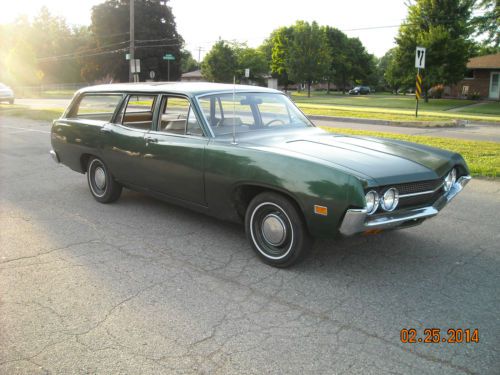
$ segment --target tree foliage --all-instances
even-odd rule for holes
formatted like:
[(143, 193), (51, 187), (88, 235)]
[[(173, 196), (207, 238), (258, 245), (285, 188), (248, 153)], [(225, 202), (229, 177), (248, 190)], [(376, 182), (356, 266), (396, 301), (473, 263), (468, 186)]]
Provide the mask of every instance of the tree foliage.
[[(106, 77), (116, 81), (128, 81), (128, 63), (125, 59), (125, 54), (129, 52), (129, 0), (107, 0), (92, 8), (92, 24), (88, 27), (70, 27), (63, 18), (51, 15), (47, 8), (43, 6), (31, 23), (26, 17), (22, 17), (12, 24), (0, 25), (1, 48), (0, 53), (0, 80), (15, 85), (25, 85), (85, 81), (91, 83)], [(166, 53), (174, 54), (176, 60), (170, 63), (170, 77), (175, 80), (180, 76), (182, 60), (189, 57), (185, 54), (181, 54), (183, 40), (176, 30), (175, 21), (167, 1), (145, 0), (135, 0), (135, 36), (136, 42), (135, 57), (141, 60), (141, 80), (149, 79), (149, 71), (154, 69), (157, 79), (167, 80), (167, 62), (161, 58)], [(192, 66), (193, 60), (187, 62)]]
[(201, 65), (202, 75), (208, 80), (214, 82), (228, 83), (232, 82), (237, 70), (237, 57), (233, 49), (225, 41), (221, 40), (216, 43), (206, 55)]
[[(168, 62), (161, 58), (167, 53), (174, 55), (175, 60), (170, 62), (170, 80), (177, 80), (181, 73), (181, 50), (183, 43), (182, 37), (178, 34), (171, 8), (167, 5), (167, 1), (135, 0), (134, 14), (135, 36), (136, 43), (135, 50), (135, 58), (141, 60), (141, 67), (140, 80), (149, 79), (149, 71), (155, 71), (157, 80), (167, 80)], [(125, 60), (125, 55), (128, 51), (130, 16), (130, 0), (108, 0), (93, 7), (90, 27), (97, 47), (109, 53), (96, 56), (90, 56), (87, 61), (97, 63), (102, 75), (111, 74), (117, 81), (128, 81), (129, 62)]]
[(196, 70), (200, 67), (199, 66), (198, 62), (194, 59), (190, 51), (189, 51), (185, 49), (181, 50), (181, 71), (182, 73), (191, 72)]
[(393, 79), (393, 83), (397, 83), (402, 86), (413, 86), (416, 72), (414, 66), (416, 46), (426, 47), (426, 63), (424, 73), (424, 88), (429, 88), (437, 84), (453, 84), (462, 79), (466, 68), (466, 64), (472, 52), (473, 43), (470, 38), (472, 33), (470, 21), (473, 0), (418, 0), (409, 6), (406, 21), (401, 25), (396, 39), (397, 47), (388, 69)]
[(319, 27), (316, 22), (310, 23), (299, 21), (291, 26), (278, 28), (274, 31), (261, 48), (271, 56), (270, 71), (286, 86), (289, 80), (299, 83), (306, 83), (309, 89), (312, 82), (327, 82), (329, 88), (332, 81), (344, 90), (354, 84), (370, 84), (377, 83), (375, 57), (368, 53), (358, 38), (348, 38), (346, 34), (335, 28), (328, 26)]
[[(202, 63), (202, 73), (204, 77), (210, 81), (219, 82), (233, 82), (234, 77), (238, 83), (249, 81), (264, 84), (264, 77), (268, 71), (268, 64), (266, 60), (265, 53), (259, 49), (250, 48), (245, 44), (233, 42), (231, 43), (221, 40), (215, 44), (205, 57)], [(248, 79), (244, 77), (244, 70), (250, 68), (250, 76)]]
[(496, 0), (479, 0), (476, 4), (475, 10), (479, 13), (471, 20), (475, 28), (475, 35), (483, 38), (480, 44), (480, 54), (492, 53), (491, 54), (500, 52), (500, 1)]
[(273, 52), (273, 61), (276, 55), (276, 66), (282, 65), (279, 69), (285, 70), (291, 80), (298, 82), (306, 82), (308, 89), (308, 97), (310, 93), (311, 84), (316, 81), (322, 81), (327, 74), (330, 66), (330, 58), (331, 54), (329, 45), (325, 34), (316, 22), (309, 23), (304, 21), (298, 21), (291, 27), (291, 31), (284, 30), (282, 37), (281, 43), (276, 43)]
[(81, 64), (74, 59), (70, 62), (67, 57), (72, 55), (88, 42), (91, 34), (84, 28), (70, 28), (62, 18), (51, 15), (46, 7), (42, 7), (31, 23), (26, 17), (20, 17), (15, 23), (0, 26), (0, 34), (2, 39), (0, 53), (0, 79), (13, 85), (31, 85), (43, 83), (77, 82), (81, 81), (80, 74)]
[[(249, 48), (245, 44), (241, 45), (235, 45), (234, 49), (237, 60), (237, 75), (240, 81), (247, 81), (256, 82), (260, 84), (264, 84), (264, 77), (268, 72), (268, 65), (264, 53), (259, 49)], [(248, 79), (244, 77), (244, 73), (247, 68), (250, 70), (250, 75)]]

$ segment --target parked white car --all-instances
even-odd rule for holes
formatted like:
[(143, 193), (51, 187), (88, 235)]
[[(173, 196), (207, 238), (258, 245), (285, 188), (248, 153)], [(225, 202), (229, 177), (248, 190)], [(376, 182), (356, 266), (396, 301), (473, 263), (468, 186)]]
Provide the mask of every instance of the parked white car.
[(9, 104), (13, 104), (15, 100), (15, 98), (14, 93), (12, 89), (6, 85), (2, 83), (0, 83), (0, 102), (8, 102)]

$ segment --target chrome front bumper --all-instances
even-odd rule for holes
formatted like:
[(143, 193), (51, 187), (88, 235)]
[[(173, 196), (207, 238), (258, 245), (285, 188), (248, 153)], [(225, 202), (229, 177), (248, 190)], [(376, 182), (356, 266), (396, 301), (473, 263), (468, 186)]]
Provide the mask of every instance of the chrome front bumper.
[(338, 231), (343, 235), (348, 236), (368, 231), (377, 230), (392, 229), (400, 227), (415, 225), (426, 219), (434, 216), (448, 204), (463, 188), (472, 178), (469, 176), (462, 176), (456, 181), (448, 192), (442, 196), (431, 206), (416, 209), (404, 210), (397, 212), (392, 212), (381, 215), (377, 215), (372, 217), (368, 215), (366, 209), (348, 209)]

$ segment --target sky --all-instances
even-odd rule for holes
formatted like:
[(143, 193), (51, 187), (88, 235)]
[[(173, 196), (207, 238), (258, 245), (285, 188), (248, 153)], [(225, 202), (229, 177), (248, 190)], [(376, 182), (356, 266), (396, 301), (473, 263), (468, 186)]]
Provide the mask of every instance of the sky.
[[(380, 57), (389, 49), (393, 47), (399, 24), (405, 19), (407, 10), (404, 0), (256, 0), (249, 1), (232, 0), (170, 0), (168, 3), (172, 8), (176, 21), (178, 31), (185, 41), (187, 48), (196, 60), (201, 46), (201, 60), (204, 55), (219, 38), (247, 43), (249, 47), (257, 47), (275, 28), (292, 24), (297, 20), (316, 21), (321, 25), (328, 25), (339, 28), (351, 37), (358, 37), (369, 52)], [(8, 1), (4, 0), (0, 14), (0, 23), (13, 22), (21, 13), (33, 18), (42, 6), (46, 6), (52, 14), (64, 17), (70, 25), (90, 25), (91, 8), (104, 0), (80, 0), (76, 1), (46, 0), (26, 0)]]

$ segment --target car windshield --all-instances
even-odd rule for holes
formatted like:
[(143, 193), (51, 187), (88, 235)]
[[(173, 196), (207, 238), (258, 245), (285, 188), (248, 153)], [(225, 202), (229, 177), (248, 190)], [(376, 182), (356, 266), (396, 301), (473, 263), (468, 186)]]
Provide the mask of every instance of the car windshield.
[(233, 93), (224, 93), (202, 96), (198, 98), (199, 105), (207, 122), (215, 135), (231, 134), (233, 130), (238, 133), (257, 131), (265, 131), (271, 129), (301, 128), (313, 126), (309, 120), (303, 115), (287, 96), (277, 93), (259, 93), (235, 92), (233, 101)]
[(2, 88), (8, 88), (5, 84), (1, 83), (0, 84), (0, 88), (4, 89)]

